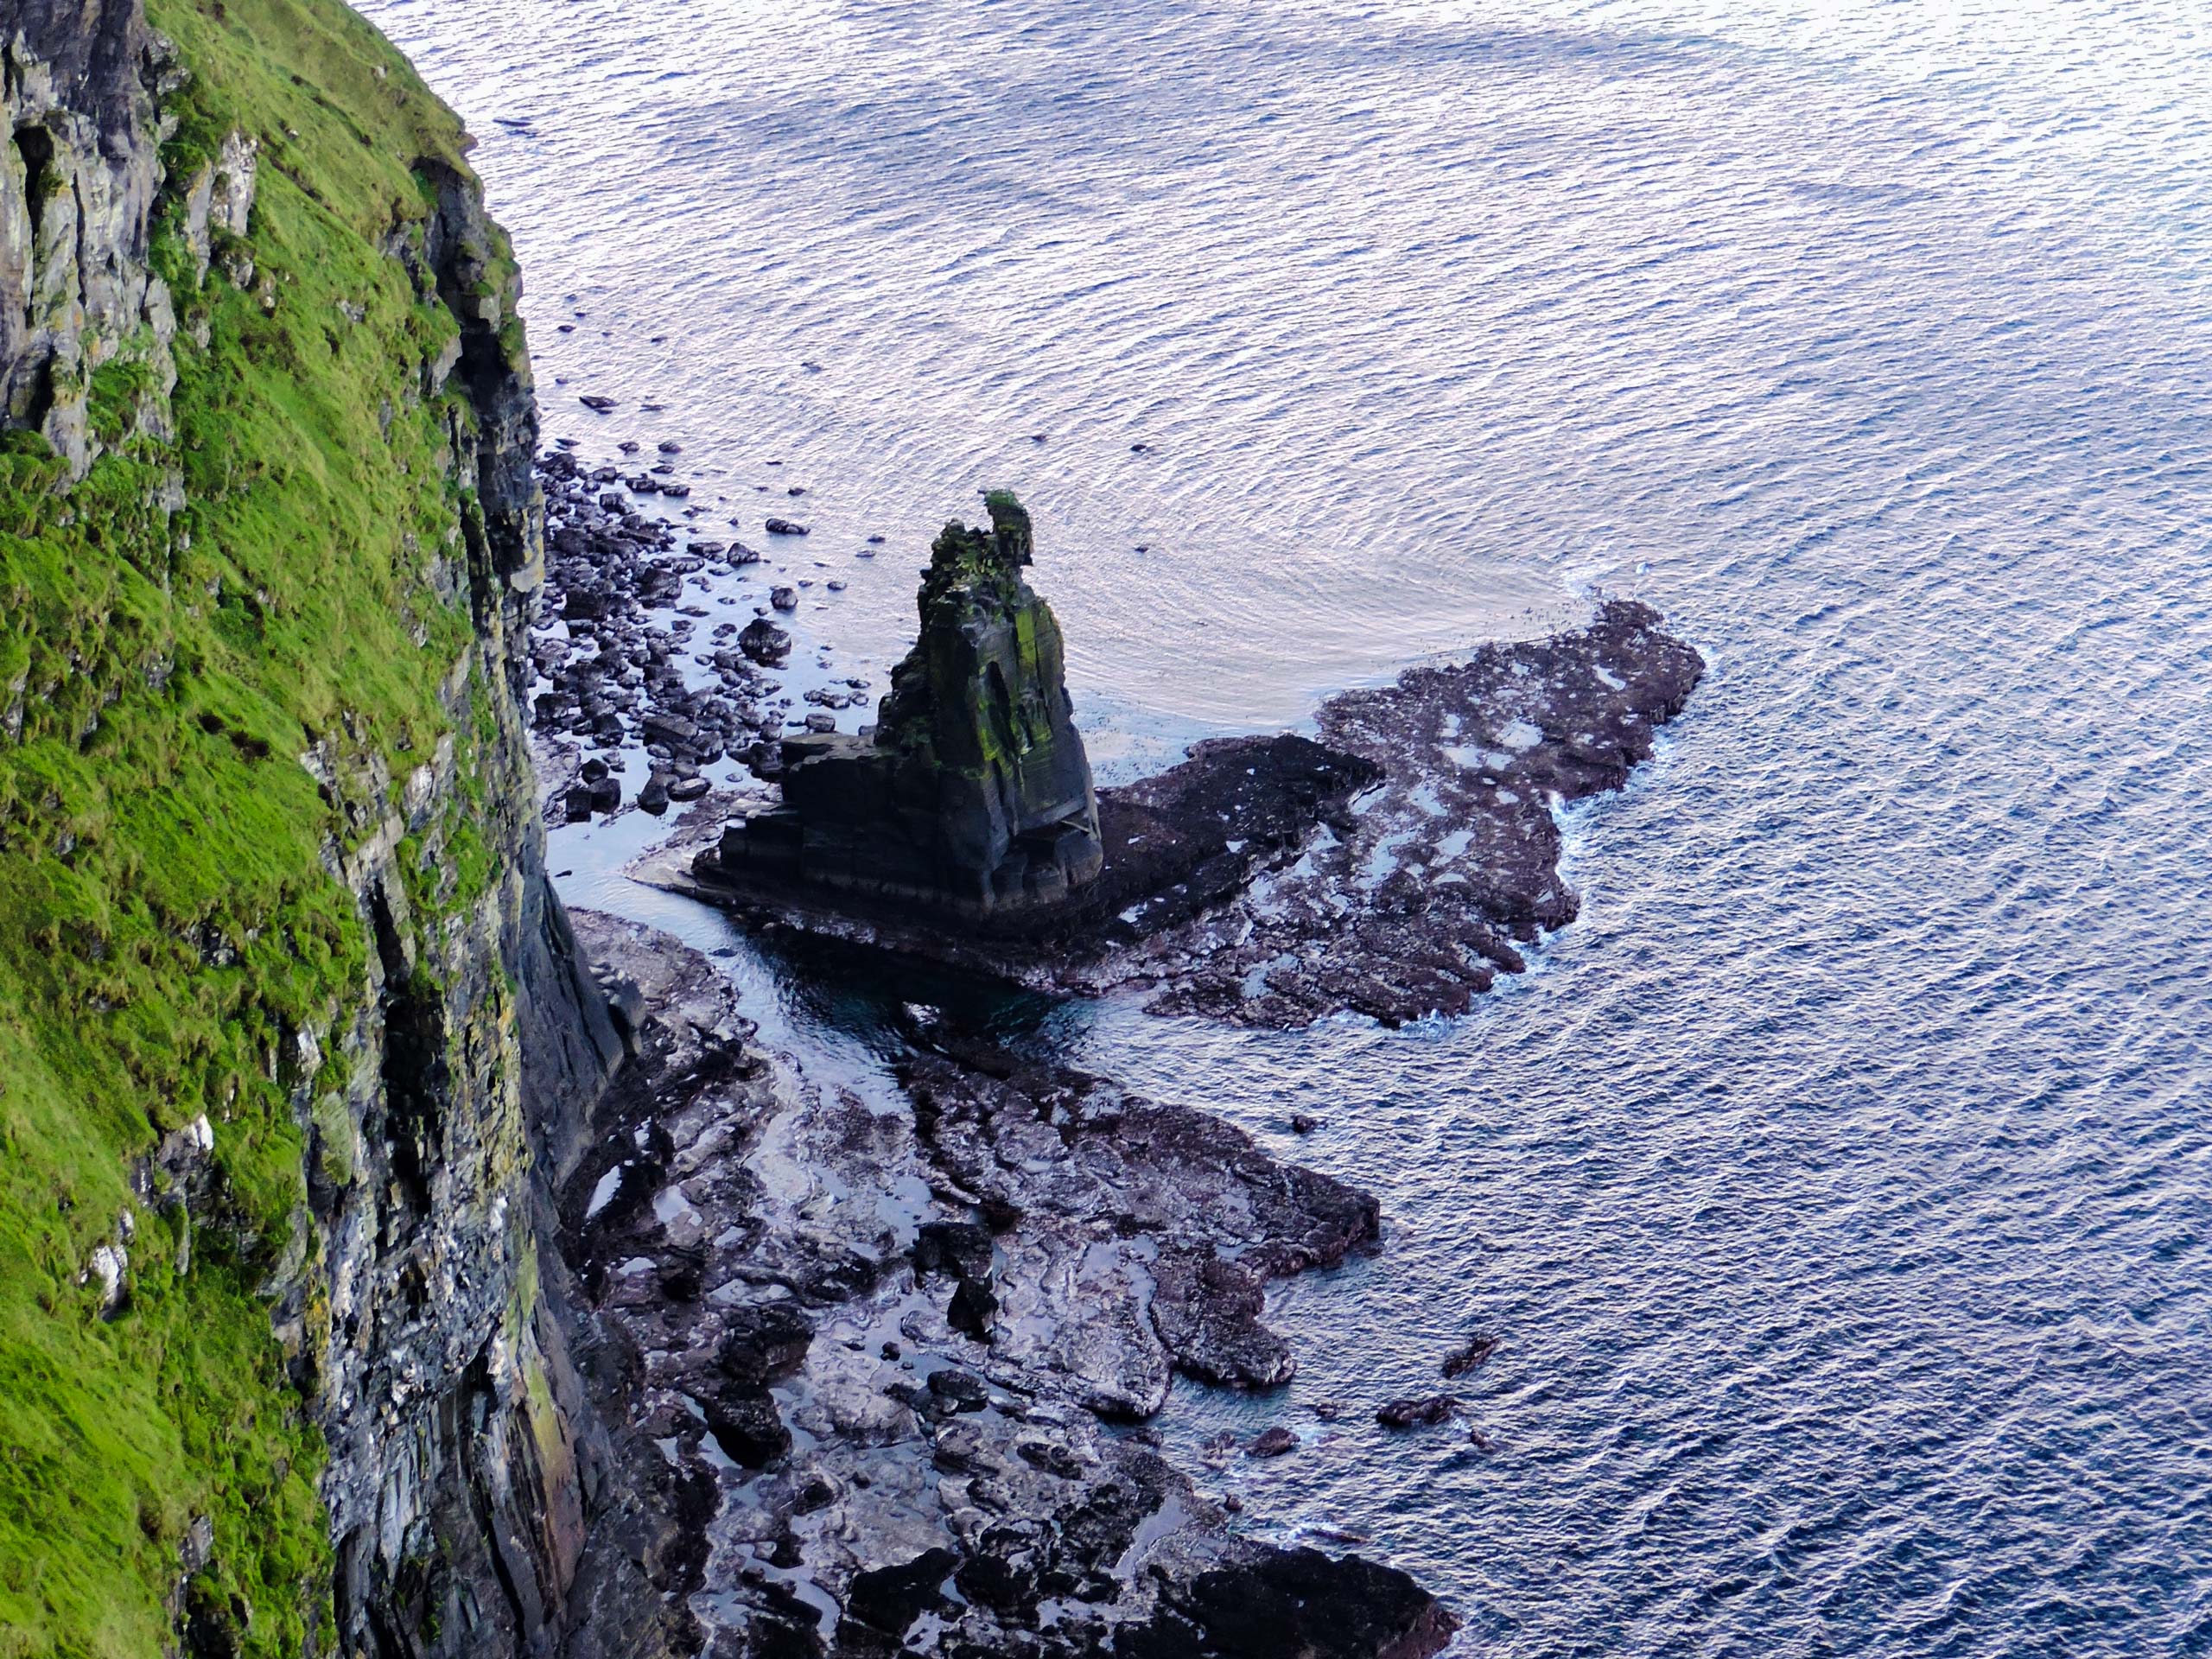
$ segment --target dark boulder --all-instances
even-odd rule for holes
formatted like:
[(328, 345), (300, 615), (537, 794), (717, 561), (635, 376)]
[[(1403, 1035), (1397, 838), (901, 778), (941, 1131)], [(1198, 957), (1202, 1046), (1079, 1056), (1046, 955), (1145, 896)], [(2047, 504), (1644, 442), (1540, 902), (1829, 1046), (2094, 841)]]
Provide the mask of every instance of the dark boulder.
[(1486, 1334), (1478, 1334), (1446, 1357), (1441, 1365), (1441, 1373), (1446, 1379), (1455, 1379), (1469, 1374), (1480, 1367), (1491, 1357), (1497, 1344), (1497, 1338)]
[(1271, 1551), (1254, 1560), (1201, 1573), (1187, 1583), (1163, 1583), (1161, 1612), (1145, 1625), (1128, 1631), (1114, 1649), (1117, 1659), (1426, 1659), (1446, 1646), (1458, 1622), (1407, 1574), (1357, 1556), (1332, 1559), (1312, 1548)]
[(763, 617), (749, 624), (738, 636), (738, 647), (747, 658), (763, 667), (780, 666), (787, 658), (791, 646), (791, 635)]
[[(854, 1576), (845, 1599), (845, 1621), (894, 1638), (900, 1637), (922, 1613), (945, 1605), (942, 1586), (958, 1564), (958, 1557), (950, 1549), (940, 1548), (929, 1550), (908, 1563), (859, 1573)], [(841, 1645), (848, 1639), (842, 1628), (839, 1633)]]
[(988, 1277), (991, 1267), (993, 1246), (989, 1232), (979, 1224), (957, 1222), (930, 1222), (920, 1225), (912, 1254), (918, 1273), (949, 1273), (963, 1280)]
[(1446, 1421), (1458, 1412), (1458, 1402), (1449, 1395), (1396, 1398), (1376, 1410), (1376, 1421), (1382, 1426), (1395, 1429), (1407, 1429), (1417, 1427), (1433, 1427)]
[(726, 1456), (745, 1468), (761, 1468), (789, 1451), (792, 1439), (766, 1389), (731, 1381), (707, 1392), (699, 1401), (709, 1430)]

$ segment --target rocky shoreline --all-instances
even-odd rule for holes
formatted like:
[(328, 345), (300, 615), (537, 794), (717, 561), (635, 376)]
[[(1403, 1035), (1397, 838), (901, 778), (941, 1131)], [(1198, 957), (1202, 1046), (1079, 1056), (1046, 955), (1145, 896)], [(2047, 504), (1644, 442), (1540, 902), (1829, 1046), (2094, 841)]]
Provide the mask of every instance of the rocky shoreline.
[[(634, 1484), (662, 1519), (618, 1535), (651, 1547), (637, 1566), (691, 1622), (674, 1645), (738, 1656), (1331, 1656), (1420, 1659), (1445, 1647), (1458, 1621), (1411, 1579), (1386, 1565), (1262, 1543), (1239, 1530), (1237, 1499), (1166, 1461), (1149, 1429), (1176, 1377), (1264, 1393), (1292, 1380), (1296, 1356), (1262, 1321), (1267, 1283), (1380, 1246), (1376, 1201), (1319, 1173), (1278, 1162), (1220, 1120), (995, 1047), (940, 1013), (909, 1008), (892, 1097), (817, 1077), (760, 1043), (728, 978), (696, 950), (633, 922), (583, 911), (574, 917), (632, 1054), (558, 1192), (562, 1252), (605, 1352), (599, 1398), (626, 1443), (658, 1448)], [(1095, 796), (1104, 871), (1059, 904), (947, 922), (927, 906), (724, 865), (721, 852), (791, 812), (778, 782), (831, 745), (840, 714), (869, 707), (860, 679), (793, 689), (791, 586), (736, 587), (761, 555), (640, 509), (639, 498), (671, 494), (672, 458), (633, 476), (555, 453), (538, 463), (549, 505), (548, 609), (531, 648), (547, 823), (683, 806), (665, 844), (630, 867), (638, 880), (738, 912), (755, 930), (839, 941), (1056, 995), (1139, 994), (1152, 1010), (1281, 1029), (1349, 1012), (1389, 1025), (1462, 1011), (1578, 903), (1560, 877), (1556, 805), (1624, 786), (1705, 668), (1646, 606), (1608, 601), (1583, 628), (1473, 653), (1322, 704), (1313, 732), (1208, 741), (1166, 772)], [(1453, 1433), (1460, 1402), (1446, 1392), (1387, 1402), (1361, 1433)], [(1301, 1433), (1282, 1419), (1208, 1458), (1293, 1454)], [(1488, 1358), (1480, 1335), (1441, 1362), (1446, 1387)], [(625, 800), (625, 749), (647, 775)]]
[(638, 924), (581, 911), (573, 924), (629, 1032), (634, 1057), (599, 1110), (601, 1144), (578, 1164), (560, 1194), (563, 1247), (596, 1318), (627, 1353), (632, 1438), (658, 1446), (683, 1544), (654, 1565), (666, 1592), (688, 1599), (702, 1649), (715, 1655), (1022, 1656), (1422, 1659), (1444, 1647), (1457, 1621), (1403, 1573), (1358, 1558), (1273, 1547), (1238, 1535), (1230, 1510), (1166, 1460), (1139, 1422), (1160, 1410), (1173, 1371), (1234, 1386), (1274, 1387), (1291, 1376), (1294, 1357), (1258, 1318), (1265, 1280), (1332, 1264), (1376, 1240), (1376, 1201), (1318, 1173), (1274, 1162), (1235, 1128), (1186, 1108), (1134, 1098), (1099, 1078), (1023, 1062), (934, 1023), (914, 1027), (901, 1110), (804, 1077), (759, 1044), (728, 980), (698, 952)]
[(1481, 646), (1462, 664), (1412, 669), (1389, 687), (1339, 694), (1318, 711), (1318, 741), (1292, 734), (1210, 741), (1167, 772), (1097, 793), (1107, 873), (1083, 899), (1048, 918), (951, 929), (901, 910), (747, 882), (722, 867), (715, 844), (724, 813), (702, 812), (632, 872), (642, 880), (737, 911), (761, 925), (830, 936), (994, 975), (1039, 991), (1093, 995), (1120, 988), (1147, 994), (1148, 1008), (1284, 1029), (1347, 1011), (1393, 1027), (1431, 1014), (1462, 1014), (1499, 974), (1524, 970), (1523, 947), (1574, 918), (1579, 901), (1558, 874), (1561, 840), (1553, 807), (1622, 787), (1700, 679), (1705, 664), (1647, 605), (1606, 601), (1589, 626), (1540, 640)]

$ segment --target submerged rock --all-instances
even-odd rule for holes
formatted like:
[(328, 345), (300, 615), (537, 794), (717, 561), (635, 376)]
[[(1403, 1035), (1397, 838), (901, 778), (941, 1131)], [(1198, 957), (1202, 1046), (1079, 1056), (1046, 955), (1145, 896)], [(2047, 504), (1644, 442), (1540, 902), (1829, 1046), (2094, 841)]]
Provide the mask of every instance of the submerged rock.
[(1383, 1427), (1395, 1429), (1404, 1429), (1420, 1427), (1433, 1427), (1448, 1420), (1458, 1412), (1458, 1402), (1449, 1395), (1393, 1399), (1376, 1411), (1376, 1421)]
[(1456, 1379), (1471, 1373), (1486, 1363), (1497, 1348), (1497, 1338), (1486, 1334), (1478, 1334), (1445, 1359), (1441, 1367), (1441, 1374), (1447, 1379)]
[(989, 530), (971, 529), (955, 520), (938, 535), (919, 595), (920, 637), (895, 670), (872, 739), (815, 731), (782, 744), (784, 808), (730, 825), (699, 873), (735, 884), (792, 881), (982, 916), (1052, 907), (1097, 879), (1104, 864), (1095, 793), (1065, 686), (1062, 637), (1051, 609), (1020, 575), (1032, 558), (1032, 522), (1011, 492), (988, 495)]

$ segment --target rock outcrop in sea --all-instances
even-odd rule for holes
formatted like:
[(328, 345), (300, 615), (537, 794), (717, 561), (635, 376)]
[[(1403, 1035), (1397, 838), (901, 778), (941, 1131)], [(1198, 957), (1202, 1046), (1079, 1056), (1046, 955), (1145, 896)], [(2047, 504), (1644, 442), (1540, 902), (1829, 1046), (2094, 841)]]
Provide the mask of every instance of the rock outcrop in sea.
[(729, 823), (721, 842), (716, 873), (734, 884), (804, 885), (875, 899), (982, 917), (1051, 909), (1097, 879), (1103, 866), (1096, 805), (1087, 756), (1072, 721), (1061, 633), (1051, 609), (1022, 577), (1033, 556), (1031, 518), (1010, 491), (988, 494), (988, 531), (950, 522), (937, 537), (919, 593), (920, 634), (912, 652), (895, 669), (872, 737), (811, 732), (781, 743), (783, 807)]
[(1703, 676), (1703, 659), (1639, 601), (1605, 600), (1587, 625), (1538, 640), (1480, 645), (1459, 663), (1409, 670), (1390, 686), (1340, 693), (1317, 711), (1317, 740), (1293, 734), (1208, 740), (1167, 772), (1098, 792), (1101, 874), (1060, 905), (1015, 913), (990, 926), (950, 931), (894, 909), (828, 906), (797, 886), (729, 881), (723, 872), (731, 833), (695, 830), (636, 867), (640, 879), (737, 910), (767, 925), (827, 936), (993, 975), (1043, 991), (1095, 995), (1126, 987), (1162, 1014), (1198, 1013), (1245, 1025), (1293, 1028), (1344, 1011), (1395, 1026), (1433, 1014), (1459, 1014), (1503, 973), (1522, 971), (1525, 947), (1575, 917), (1578, 899), (1559, 874), (1561, 839), (1554, 806), (1623, 787)]

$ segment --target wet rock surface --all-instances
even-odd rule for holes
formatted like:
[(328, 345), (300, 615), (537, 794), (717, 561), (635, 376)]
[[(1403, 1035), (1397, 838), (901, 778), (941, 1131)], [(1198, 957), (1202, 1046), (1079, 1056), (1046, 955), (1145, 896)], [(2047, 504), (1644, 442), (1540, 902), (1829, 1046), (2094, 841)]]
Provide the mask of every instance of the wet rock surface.
[(1321, 706), (1315, 740), (1290, 735), (1211, 741), (1168, 772), (1097, 795), (1105, 873), (1077, 899), (1043, 915), (1007, 918), (957, 932), (917, 925), (910, 912), (847, 899), (832, 907), (799, 893), (734, 893), (720, 880), (717, 849), (682, 841), (639, 868), (640, 879), (737, 908), (766, 923), (862, 942), (996, 974), (1042, 990), (1096, 994), (1123, 987), (1147, 994), (1151, 1009), (1288, 1028), (1344, 1011), (1390, 1024), (1465, 1011), (1500, 972), (1522, 971), (1524, 947), (1574, 918), (1578, 899), (1559, 874), (1561, 839), (1553, 807), (1620, 787), (1652, 751), (1655, 731), (1681, 709), (1705, 669), (1696, 651), (1664, 632), (1658, 613), (1635, 601), (1605, 601), (1586, 626), (1535, 641), (1484, 645), (1459, 664), (1412, 669), (1389, 687), (1343, 693)]
[(1187, 1109), (1137, 1099), (1102, 1080), (981, 1047), (935, 1023), (918, 1024), (899, 1089), (880, 1098), (808, 1077), (760, 1045), (712, 963), (671, 938), (618, 918), (579, 912), (575, 930), (630, 1024), (636, 1057), (598, 1113), (607, 1138), (575, 1166), (561, 1193), (563, 1248), (597, 1319), (634, 1365), (631, 1433), (658, 1441), (696, 1542), (658, 1566), (717, 1655), (1160, 1656), (1429, 1656), (1443, 1647), (1455, 1621), (1405, 1574), (1370, 1561), (1254, 1542), (1125, 1421), (1158, 1410), (1171, 1369), (1261, 1386), (1289, 1375), (1289, 1354), (1257, 1319), (1264, 1280), (1333, 1262), (1376, 1238), (1374, 1200), (1321, 1174), (1274, 1163), (1237, 1131)]
[(1397, 1398), (1387, 1402), (1376, 1411), (1376, 1421), (1386, 1428), (1402, 1429), (1434, 1427), (1450, 1420), (1459, 1410), (1458, 1402), (1449, 1395)]

